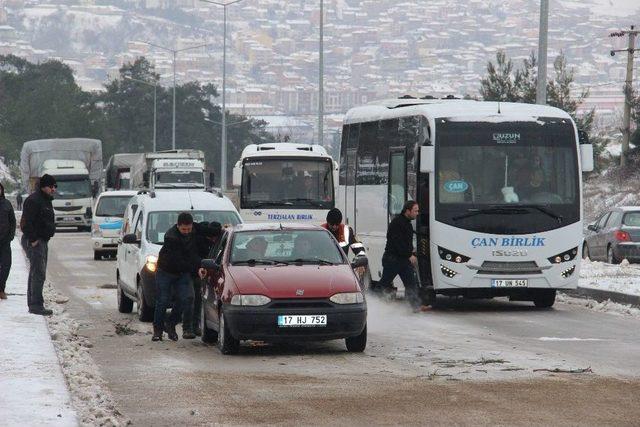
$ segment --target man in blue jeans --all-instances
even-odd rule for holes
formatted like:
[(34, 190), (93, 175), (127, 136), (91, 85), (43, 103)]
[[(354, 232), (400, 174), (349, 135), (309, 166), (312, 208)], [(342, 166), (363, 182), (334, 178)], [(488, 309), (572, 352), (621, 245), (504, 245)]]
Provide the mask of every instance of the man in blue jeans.
[[(183, 318), (183, 339), (195, 339), (193, 328), (194, 287), (192, 280), (199, 269), (201, 260), (198, 254), (197, 233), (202, 232), (189, 213), (182, 213), (178, 216), (177, 224), (170, 228), (164, 236), (164, 243), (160, 251), (158, 261), (158, 269), (156, 273), (156, 297), (152, 341), (161, 341), (165, 329), (170, 340), (177, 341), (178, 337), (175, 327)], [(173, 295), (175, 299), (169, 318), (165, 323), (166, 310), (171, 301)], [(214, 228), (218, 235), (222, 231), (219, 223), (210, 223), (206, 230)]]

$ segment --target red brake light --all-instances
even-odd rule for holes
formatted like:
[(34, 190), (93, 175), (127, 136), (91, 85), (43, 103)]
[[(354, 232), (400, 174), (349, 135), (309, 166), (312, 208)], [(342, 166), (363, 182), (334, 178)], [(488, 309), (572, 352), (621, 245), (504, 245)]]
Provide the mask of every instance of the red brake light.
[(615, 236), (616, 240), (624, 242), (627, 241), (631, 241), (631, 237), (630, 237), (629, 233), (624, 231), (619, 230), (615, 232)]

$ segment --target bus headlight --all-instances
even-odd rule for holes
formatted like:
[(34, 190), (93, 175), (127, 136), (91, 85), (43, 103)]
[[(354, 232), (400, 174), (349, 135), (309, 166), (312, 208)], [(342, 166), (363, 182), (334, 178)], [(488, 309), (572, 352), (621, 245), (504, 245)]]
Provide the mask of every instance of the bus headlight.
[(567, 278), (571, 276), (574, 272), (576, 268), (576, 266), (575, 265), (567, 269), (561, 273), (562, 277), (566, 279)]
[(458, 273), (450, 269), (443, 265), (440, 265), (441, 270), (442, 274), (449, 278), (452, 278), (456, 276), (457, 274)]
[(356, 304), (364, 302), (364, 295), (360, 292), (354, 292), (352, 293), (337, 293), (330, 297), (330, 301), (336, 304)]
[(272, 301), (270, 298), (262, 295), (241, 295), (237, 294), (232, 297), (231, 301), (231, 305), (240, 306), (262, 306), (267, 304)]
[(148, 271), (152, 272), (152, 273), (156, 272), (157, 268), (158, 257), (154, 255), (151, 255), (147, 256), (145, 265)]
[(470, 257), (465, 256), (444, 248), (439, 246), (438, 251), (441, 259), (444, 260), (457, 263), (465, 263), (469, 261)]
[(568, 262), (574, 260), (577, 255), (578, 251), (578, 247), (576, 247), (569, 250), (549, 258), (548, 259), (549, 262), (553, 264), (559, 264), (563, 262)]

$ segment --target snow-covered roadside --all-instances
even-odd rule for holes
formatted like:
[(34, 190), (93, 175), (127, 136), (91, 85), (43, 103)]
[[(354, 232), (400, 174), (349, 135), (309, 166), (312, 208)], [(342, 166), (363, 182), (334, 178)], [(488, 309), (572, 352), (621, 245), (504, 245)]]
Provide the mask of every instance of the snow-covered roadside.
[(117, 426), (126, 425), (130, 423), (117, 409), (114, 400), (105, 383), (97, 366), (91, 356), (88, 349), (94, 346), (88, 339), (78, 334), (79, 324), (65, 312), (64, 304), (68, 301), (68, 298), (55, 291), (48, 282), (44, 289), (45, 300), (50, 301), (50, 306), (54, 311), (54, 315), (48, 319), (48, 324), (54, 346), (58, 354), (63, 372), (70, 390), (74, 406), (78, 412), (82, 425), (93, 426)]
[(640, 266), (631, 264), (625, 259), (620, 265), (615, 265), (594, 261), (582, 260), (579, 287), (585, 289), (593, 289), (602, 291), (615, 292), (640, 297)]
[(560, 293), (555, 300), (560, 303), (579, 306), (600, 312), (622, 315), (628, 315), (638, 317), (640, 317), (640, 309), (625, 304), (621, 304), (608, 300), (600, 302), (589, 298), (576, 298)]
[(2, 331), (0, 341), (0, 423), (4, 426), (21, 426), (30, 425), (73, 426), (78, 424), (77, 417), (50, 337), (45, 318), (28, 313), (26, 297), (28, 272), (24, 256), (17, 239), (12, 242), (12, 267), (6, 290), (9, 295), (8, 300), (0, 300), (0, 326)]

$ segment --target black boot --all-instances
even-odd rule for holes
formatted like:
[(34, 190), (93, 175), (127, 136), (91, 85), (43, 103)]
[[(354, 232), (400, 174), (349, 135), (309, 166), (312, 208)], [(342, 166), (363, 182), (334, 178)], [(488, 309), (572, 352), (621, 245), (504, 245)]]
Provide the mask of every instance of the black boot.
[(196, 336), (195, 333), (189, 330), (183, 330), (183, 336), (182, 334), (183, 339), (195, 339)]
[(35, 307), (29, 309), (29, 313), (38, 315), (49, 316), (53, 314), (53, 310), (47, 309), (43, 307)]
[(153, 334), (152, 341), (162, 341), (163, 337), (163, 330), (160, 326), (154, 325), (153, 328)]
[(168, 334), (168, 338), (173, 341), (178, 341), (178, 335), (176, 331), (175, 324), (171, 322), (166, 322), (165, 325), (165, 330)]

